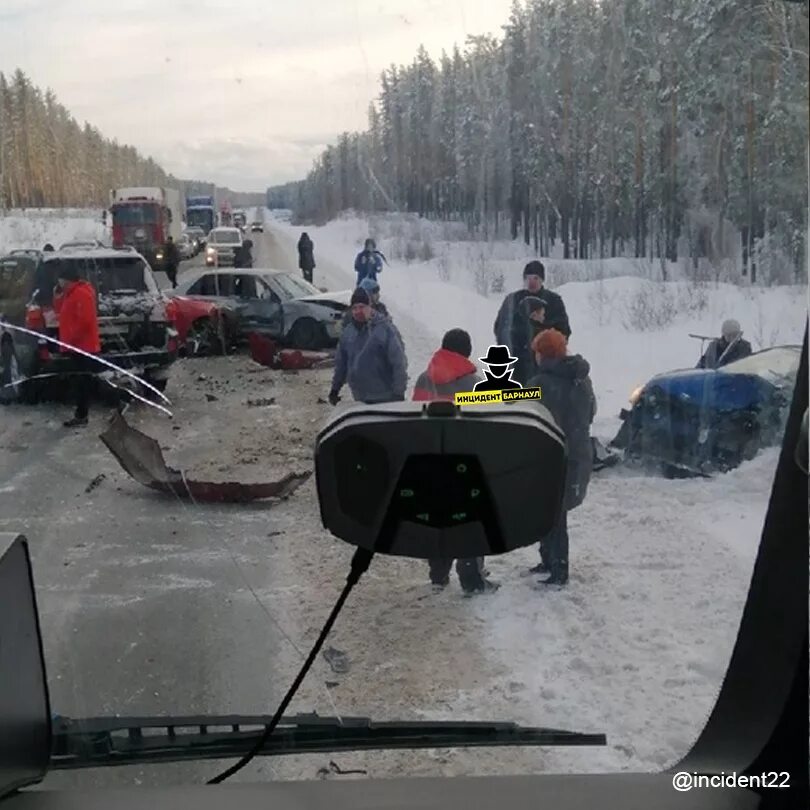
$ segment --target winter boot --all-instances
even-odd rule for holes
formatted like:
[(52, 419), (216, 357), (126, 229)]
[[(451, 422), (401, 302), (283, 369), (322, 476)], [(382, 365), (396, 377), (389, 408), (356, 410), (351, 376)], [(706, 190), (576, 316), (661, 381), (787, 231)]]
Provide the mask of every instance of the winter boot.
[(547, 585), (556, 585), (563, 586), (567, 584), (568, 580), (568, 568), (567, 561), (561, 561), (552, 563), (550, 570), (551, 575), (547, 580), (542, 580), (540, 584)]
[(484, 579), (480, 585), (474, 588), (464, 589), (464, 597), (469, 598), (475, 595), (493, 593), (499, 589), (500, 583), (492, 580)]

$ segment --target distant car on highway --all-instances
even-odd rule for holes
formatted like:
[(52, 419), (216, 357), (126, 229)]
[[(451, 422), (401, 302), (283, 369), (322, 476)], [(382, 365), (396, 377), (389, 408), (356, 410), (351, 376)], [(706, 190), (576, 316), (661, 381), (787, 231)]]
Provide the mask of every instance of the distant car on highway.
[(177, 244), (179, 255), (182, 260), (193, 258), (196, 254), (195, 246), (193, 240), (187, 233), (182, 233), (178, 240)]
[(254, 220), (250, 226), (250, 232), (259, 232), (263, 233), (264, 229), (262, 221)]
[(210, 269), (192, 270), (185, 273), (177, 287), (168, 295), (211, 301), (236, 313), (241, 340), (246, 341), (250, 332), (257, 332), (294, 347), (304, 349), (317, 349), (334, 345), (339, 337), (344, 313), (349, 309), (351, 290), (324, 292), (295, 275), (279, 270), (254, 268), (250, 269)]
[(211, 230), (208, 235), (205, 262), (207, 266), (233, 266), (237, 257), (241, 253), (243, 245), (243, 238), (241, 230), (235, 227), (219, 227)]
[(186, 227), (185, 233), (194, 241), (196, 253), (198, 253), (205, 247), (207, 239), (206, 233), (201, 227), (195, 226)]

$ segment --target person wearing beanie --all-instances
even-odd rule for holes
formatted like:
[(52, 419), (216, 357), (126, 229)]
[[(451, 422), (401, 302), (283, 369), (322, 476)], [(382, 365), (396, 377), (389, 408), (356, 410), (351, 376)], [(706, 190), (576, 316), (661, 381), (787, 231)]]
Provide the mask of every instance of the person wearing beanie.
[(347, 382), (356, 401), (370, 404), (404, 400), (407, 386), (407, 361), (403, 341), (390, 319), (376, 313), (372, 307), (369, 292), (359, 286), (351, 296), (351, 319), (343, 329), (338, 343), (335, 366), (328, 402), (335, 406), (340, 400), (340, 391)]
[(541, 261), (533, 260), (526, 264), (523, 271), (524, 288), (508, 294), (501, 305), (494, 324), (495, 343), (508, 346), (518, 360), (513, 377), (525, 386), (527, 379), (533, 372), (533, 360), (531, 348), (531, 330), (527, 313), (521, 304), (528, 297), (540, 298), (545, 304), (544, 321), (562, 333), (566, 338), (570, 337), (571, 331), (565, 306), (561, 296), (545, 287), (545, 268)]
[[(471, 337), (464, 329), (454, 328), (445, 333), (440, 347), (433, 355), (426, 370), (420, 374), (416, 381), (412, 397), (413, 401), (453, 400), (456, 393), (473, 391), (475, 385), (480, 379), (477, 368), (469, 359), (472, 353)], [(460, 559), (456, 560), (456, 572), (465, 595), (494, 592), (500, 584), (486, 579), (484, 572), (484, 557)], [(454, 559), (432, 558), (429, 562), (429, 574), (432, 585), (440, 589), (449, 584), (449, 576)]]
[(369, 294), (371, 305), (374, 310), (379, 314), (386, 317), (391, 317), (387, 307), (380, 300), (380, 286), (378, 280), (367, 277), (361, 281), (359, 287), (366, 290)]
[(94, 381), (93, 375), (97, 365), (89, 355), (98, 354), (101, 349), (95, 288), (88, 282), (81, 279), (75, 266), (71, 261), (63, 264), (58, 273), (57, 285), (53, 297), (53, 308), (59, 319), (58, 333), (60, 342), (66, 345), (59, 350), (72, 359), (71, 367), (76, 376), (75, 393), (75, 412), (73, 418), (64, 422), (64, 427), (82, 427), (88, 424), (89, 403)]
[(528, 387), (539, 387), (541, 391), (540, 403), (549, 410), (555, 421), (565, 434), (568, 454), (564, 501), (559, 519), (550, 533), (540, 541), (541, 564), (531, 569), (531, 573), (550, 573), (550, 577), (541, 583), (563, 586), (568, 582), (568, 544), (567, 512), (581, 505), (585, 497), (592, 469), (592, 449), (590, 437), (590, 427), (596, 414), (596, 402), (589, 374), (590, 364), (579, 355), (568, 355), (566, 337), (558, 330), (551, 328), (540, 332), (533, 340), (532, 349), (536, 356), (536, 374), (529, 380)]
[(721, 337), (711, 341), (705, 352), (698, 363), (697, 368), (708, 369), (715, 369), (748, 356), (752, 354), (752, 348), (750, 343), (742, 338), (742, 332), (739, 322), (734, 319), (728, 319), (723, 322), (721, 329)]

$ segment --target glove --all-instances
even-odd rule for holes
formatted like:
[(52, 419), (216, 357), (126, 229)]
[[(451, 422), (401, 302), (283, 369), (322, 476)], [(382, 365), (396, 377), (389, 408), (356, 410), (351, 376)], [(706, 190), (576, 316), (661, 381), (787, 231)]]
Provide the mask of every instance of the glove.
[(337, 391), (330, 391), (328, 398), (329, 403), (334, 406), (336, 406), (340, 400), (340, 397)]

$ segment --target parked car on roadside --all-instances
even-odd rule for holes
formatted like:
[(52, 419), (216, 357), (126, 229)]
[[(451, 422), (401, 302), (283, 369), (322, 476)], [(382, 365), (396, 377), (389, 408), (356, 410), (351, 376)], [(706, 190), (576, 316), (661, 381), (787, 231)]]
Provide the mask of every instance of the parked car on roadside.
[(631, 396), (631, 409), (621, 411), (622, 426), (609, 446), (624, 451), (625, 458), (658, 464), (666, 474), (675, 476), (726, 471), (751, 458), (761, 449), (778, 443), (783, 435), (788, 406), (791, 400), (800, 361), (801, 346), (786, 345), (766, 349), (714, 370), (686, 369), (656, 375)]
[(80, 277), (90, 281), (97, 291), (101, 357), (142, 377), (159, 390), (165, 389), (171, 365), (177, 357), (177, 335), (168, 318), (166, 302), (145, 259), (137, 252), (95, 247), (87, 249), (74, 248), (44, 253), (38, 257), (18, 255), (0, 256), (0, 386), (16, 385), (0, 389), (13, 398), (36, 399), (47, 381), (29, 378), (59, 374), (65, 363), (58, 347), (42, 338), (9, 329), (6, 325), (20, 326), (52, 338), (58, 338), (58, 317), (53, 308), (53, 292), (60, 270), (67, 265), (75, 267)]
[(236, 313), (240, 338), (243, 342), (251, 332), (261, 333), (293, 347), (304, 349), (316, 349), (334, 345), (339, 337), (343, 315), (349, 308), (351, 290), (324, 292), (293, 274), (280, 270), (254, 268), (250, 269), (210, 269), (192, 270), (185, 273), (176, 289), (169, 293), (170, 297), (180, 296), (214, 301)]
[(219, 227), (211, 230), (208, 235), (205, 262), (207, 266), (233, 266), (235, 259), (242, 249), (243, 237), (241, 230), (236, 227)]

